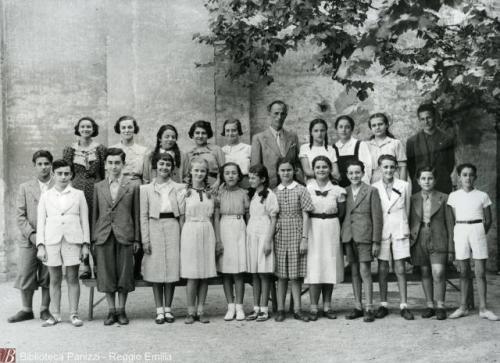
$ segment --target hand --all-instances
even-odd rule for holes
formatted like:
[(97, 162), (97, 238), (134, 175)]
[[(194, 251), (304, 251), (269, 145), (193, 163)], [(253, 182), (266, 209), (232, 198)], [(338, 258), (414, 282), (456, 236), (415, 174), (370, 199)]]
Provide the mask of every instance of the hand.
[(151, 247), (151, 243), (149, 242), (147, 243), (143, 243), (143, 248), (144, 254), (151, 255), (152, 251)]
[(47, 262), (47, 254), (46, 249), (44, 245), (39, 245), (38, 248), (37, 253), (37, 257), (40, 261), (45, 262)]
[(216, 255), (219, 256), (223, 254), (224, 250), (224, 249), (223, 245), (221, 241), (218, 241), (216, 244)]
[(372, 248), (372, 253), (374, 257), (378, 257), (378, 256), (380, 252), (380, 244), (378, 243), (373, 243)]
[(264, 246), (264, 252), (265, 256), (269, 256), (272, 250), (272, 246), (270, 242), (271, 241), (267, 241)]
[(34, 245), (36, 246), (36, 233), (32, 233), (29, 237), (29, 241)]
[(80, 250), (80, 260), (82, 261), (88, 257), (89, 255), (89, 249), (88, 244), (83, 244)]
[(133, 246), (133, 250), (134, 254), (138, 252), (140, 249), (141, 248), (141, 244), (138, 242), (134, 242)]
[(308, 249), (308, 240), (306, 238), (302, 238), (299, 249), (299, 253), (302, 255), (306, 254)]
[(449, 264), (453, 264), (453, 263), (455, 260), (455, 256), (454, 252), (448, 252), (448, 262)]

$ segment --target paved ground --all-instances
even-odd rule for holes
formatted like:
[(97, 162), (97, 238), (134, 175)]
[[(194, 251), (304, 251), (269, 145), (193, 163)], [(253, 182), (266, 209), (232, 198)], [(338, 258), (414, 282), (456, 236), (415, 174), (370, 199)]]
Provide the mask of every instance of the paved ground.
[[(316, 322), (304, 323), (289, 319), (280, 324), (272, 320), (263, 323), (251, 322), (223, 322), (225, 304), (222, 288), (217, 286), (210, 287), (206, 310), (212, 317), (210, 324), (204, 325), (197, 323), (191, 326), (185, 325), (182, 320), (185, 313), (185, 289), (180, 287), (176, 292), (174, 314), (180, 318), (174, 324), (156, 325), (153, 320), (154, 312), (152, 293), (149, 288), (140, 288), (129, 297), (128, 312), (131, 322), (129, 326), (104, 327), (102, 322), (107, 310), (104, 303), (95, 308), (95, 320), (86, 322), (82, 328), (74, 328), (67, 321), (52, 328), (42, 328), (39, 320), (13, 324), (6, 323), (6, 319), (19, 308), (19, 295), (9, 282), (0, 285), (3, 293), (0, 299), (0, 347), (12, 347), (17, 348), (17, 362), (86, 362), (90, 361), (111, 362), (141, 362), (154, 361), (191, 362), (253, 361), (270, 362), (286, 361), (291, 362), (438, 362), (500, 362), (500, 322), (490, 322), (479, 319), (476, 311), (470, 316), (457, 320), (423, 320), (419, 315), (415, 321), (407, 322), (397, 315), (397, 292), (390, 293), (392, 312), (387, 318), (368, 324), (360, 320), (348, 321), (343, 318), (351, 307), (352, 295), (350, 285), (342, 285), (334, 290), (334, 302), (340, 316), (337, 320), (320, 319)], [(500, 314), (500, 276), (490, 275), (489, 280), (489, 299), (491, 308)], [(409, 287), (410, 305), (418, 315), (425, 306), (420, 284), (411, 283)], [(88, 289), (82, 287), (80, 310), (83, 317), (87, 316)], [(447, 297), (449, 309), (457, 306), (459, 294), (449, 287)], [(252, 309), (251, 288), (247, 285), (246, 309)], [(63, 299), (63, 312), (67, 316), (67, 300)], [(390, 291), (396, 291), (396, 284), (390, 284)], [(303, 297), (304, 305), (308, 307), (308, 297)]]

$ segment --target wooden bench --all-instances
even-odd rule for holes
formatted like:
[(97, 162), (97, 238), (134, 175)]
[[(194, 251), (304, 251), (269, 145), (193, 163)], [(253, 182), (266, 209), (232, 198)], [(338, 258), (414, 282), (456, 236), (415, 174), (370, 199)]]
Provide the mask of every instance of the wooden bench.
[[(103, 296), (96, 302), (94, 302), (95, 289), (97, 284), (95, 279), (85, 279), (81, 282), (86, 286), (90, 288), (89, 297), (88, 316), (88, 320), (93, 320), (93, 315), (94, 308), (102, 302), (106, 298)], [(459, 287), (450, 280), (457, 279), (460, 277), (458, 270), (448, 268), (446, 272), (446, 282), (457, 291), (461, 291)], [(271, 296), (272, 310), (273, 312), (277, 311), (277, 304), (275, 283), (271, 289)], [(408, 282), (421, 281), (420, 273), (414, 272), (405, 274)], [(209, 285), (222, 285), (222, 276), (208, 279)], [(469, 290), (468, 305), (470, 309), (474, 308), (473, 288)], [(136, 287), (152, 287), (151, 283), (139, 279), (135, 284)], [(351, 275), (348, 267), (346, 268), (344, 281), (341, 283), (351, 283)], [(389, 273), (388, 278), (388, 282), (396, 282), (397, 280), (395, 273)], [(250, 284), (251, 286), (252, 280), (251, 275), (245, 273), (245, 283)], [(175, 283), (175, 286), (185, 286), (187, 281), (183, 279)], [(378, 274), (372, 272), (373, 282), (378, 282)], [(293, 302), (291, 299), (290, 304), (290, 310), (293, 310)], [(301, 292), (304, 294), (308, 291), (308, 287)]]

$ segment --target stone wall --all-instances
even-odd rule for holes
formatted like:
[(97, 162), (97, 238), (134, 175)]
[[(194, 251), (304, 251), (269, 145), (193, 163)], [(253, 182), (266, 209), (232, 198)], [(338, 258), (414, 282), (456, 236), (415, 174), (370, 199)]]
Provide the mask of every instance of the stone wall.
[[(391, 131), (403, 140), (418, 130), (415, 113), (419, 102), (418, 85), (393, 77), (381, 77), (378, 67), (371, 67), (366, 76), (376, 82), (376, 90), (363, 103), (328, 77), (313, 70), (311, 49), (302, 49), (283, 58), (273, 69), (275, 82), (269, 86), (257, 84), (251, 87), (230, 82), (224, 75), (226, 64), (217, 57), (214, 66), (196, 68), (194, 64), (214, 61), (214, 50), (192, 41), (193, 33), (207, 31), (208, 14), (199, 0), (172, 1), (152, 0), (47, 0), (34, 2), (26, 0), (0, 0), (2, 29), (0, 86), (2, 105), (0, 114), (0, 279), (12, 277), (16, 270), (16, 241), (18, 234), (13, 213), (17, 186), (32, 176), (31, 155), (38, 148), (47, 148), (60, 158), (63, 146), (74, 141), (73, 126), (77, 119), (85, 115), (95, 118), (101, 127), (97, 140), (107, 145), (118, 142), (118, 137), (113, 130), (114, 121), (121, 115), (130, 114), (138, 118), (141, 129), (137, 141), (152, 148), (158, 126), (169, 121), (179, 128), (181, 148), (191, 145), (186, 133), (193, 120), (205, 119), (213, 122), (217, 143), (222, 144), (221, 127), (225, 118), (236, 117), (243, 121), (244, 141), (249, 142), (250, 136), (266, 128), (266, 104), (275, 99), (282, 99), (291, 106), (285, 127), (297, 131), (301, 142), (308, 142), (308, 122), (317, 117), (325, 118), (330, 124), (329, 136), (333, 142), (336, 137), (333, 126), (334, 117), (343, 113), (351, 114), (357, 123), (355, 134), (360, 138), (366, 138), (369, 134), (366, 122), (370, 112), (386, 112), (392, 121)], [(458, 130), (461, 143), (456, 157), (460, 161), (474, 161), (479, 167), (478, 188), (487, 191), (496, 203), (496, 138), (489, 119), (480, 116)], [(489, 269), (496, 269), (496, 217), (491, 233)], [(476, 138), (463, 138), (474, 133)]]

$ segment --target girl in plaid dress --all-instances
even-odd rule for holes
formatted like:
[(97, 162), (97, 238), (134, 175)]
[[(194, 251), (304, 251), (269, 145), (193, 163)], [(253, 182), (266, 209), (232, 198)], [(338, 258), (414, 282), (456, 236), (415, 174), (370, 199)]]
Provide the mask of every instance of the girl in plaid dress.
[(274, 244), (275, 258), (275, 272), (278, 278), (278, 287), (277, 296), (278, 310), (275, 319), (279, 323), (285, 320), (285, 313), (284, 308), (287, 290), (288, 280), (292, 283), (292, 295), (295, 305), (294, 318), (306, 322), (310, 320), (301, 310), (301, 295), (302, 279), (306, 274), (308, 234), (309, 217), (307, 213), (313, 210), (312, 200), (306, 188), (294, 180), (295, 167), (290, 161), (283, 159), (278, 162), (277, 169), (278, 180), (280, 183), (275, 190), (280, 210), (277, 222)]

